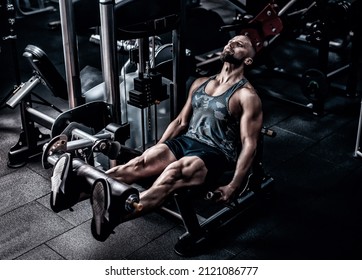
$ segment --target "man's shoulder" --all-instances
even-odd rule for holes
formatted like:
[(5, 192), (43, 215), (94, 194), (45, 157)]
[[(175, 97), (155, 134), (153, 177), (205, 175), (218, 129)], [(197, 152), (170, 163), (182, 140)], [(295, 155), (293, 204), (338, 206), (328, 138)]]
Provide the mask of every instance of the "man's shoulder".
[(193, 81), (190, 89), (190, 93), (192, 93), (197, 89), (210, 78), (208, 77), (199, 77), (197, 78)]
[(259, 96), (255, 88), (248, 82), (244, 85), (245, 86), (239, 88), (236, 92), (239, 97), (239, 98), (244, 99), (259, 99)]
[(209, 79), (211, 78), (209, 77), (199, 77), (195, 79), (194, 84), (200, 85)]
[(261, 100), (257, 92), (254, 87), (253, 87), (249, 84), (251, 86), (246, 86), (239, 89), (238, 90), (236, 95), (238, 99), (238, 101), (241, 107), (245, 109), (248, 108), (260, 108), (261, 106)]

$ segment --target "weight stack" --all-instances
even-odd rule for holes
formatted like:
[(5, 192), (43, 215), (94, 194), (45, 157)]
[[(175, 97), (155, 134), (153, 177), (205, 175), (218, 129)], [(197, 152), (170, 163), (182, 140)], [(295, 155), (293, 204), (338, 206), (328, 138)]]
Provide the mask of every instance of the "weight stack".
[(133, 106), (140, 108), (145, 108), (151, 105), (156, 104), (168, 98), (167, 93), (166, 85), (162, 84), (162, 75), (157, 72), (150, 71), (150, 73), (145, 75), (142, 73), (140, 73), (139, 77), (134, 78), (134, 89), (129, 91), (129, 99), (128, 103)]

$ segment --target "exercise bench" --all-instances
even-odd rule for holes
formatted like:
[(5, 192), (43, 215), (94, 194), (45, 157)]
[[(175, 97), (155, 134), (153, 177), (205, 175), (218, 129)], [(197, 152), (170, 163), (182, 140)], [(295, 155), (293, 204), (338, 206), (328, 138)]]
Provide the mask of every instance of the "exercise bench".
[[(191, 188), (179, 190), (173, 196), (176, 205), (176, 209), (171, 207), (166, 207), (161, 208), (166, 212), (179, 219), (183, 222), (186, 231), (179, 238), (174, 247), (175, 252), (179, 255), (184, 256), (189, 256), (196, 253), (200, 244), (211, 236), (211, 234), (220, 229), (240, 216), (246, 210), (253, 206), (258, 200), (270, 198), (272, 193), (274, 180), (273, 177), (265, 172), (262, 162), (263, 148), (263, 140), (264, 136), (275, 137), (276, 133), (273, 130), (262, 128), (260, 137), (258, 143), (258, 149), (251, 168), (239, 189), (239, 194), (232, 199), (229, 203), (219, 204), (214, 202), (219, 194), (209, 190), (214, 190), (219, 186), (229, 183), (235, 170), (227, 170), (215, 187), (205, 186), (198, 188)], [(204, 215), (200, 214), (195, 205), (206, 204), (208, 211), (213, 213)], [(211, 209), (215, 211), (209, 211)]]

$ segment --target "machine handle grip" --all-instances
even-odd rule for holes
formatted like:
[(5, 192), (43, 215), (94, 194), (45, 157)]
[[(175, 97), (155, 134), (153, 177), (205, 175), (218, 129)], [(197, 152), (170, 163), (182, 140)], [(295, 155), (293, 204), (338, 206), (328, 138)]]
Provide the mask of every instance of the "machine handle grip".
[(210, 191), (208, 192), (207, 193), (205, 199), (208, 200), (216, 200), (220, 198), (221, 196), (221, 192), (219, 191), (214, 191), (216, 192)]
[(125, 201), (125, 210), (128, 212), (138, 212), (142, 210), (143, 209), (143, 205), (139, 200), (139, 196), (135, 194), (132, 194), (128, 196), (128, 197)]

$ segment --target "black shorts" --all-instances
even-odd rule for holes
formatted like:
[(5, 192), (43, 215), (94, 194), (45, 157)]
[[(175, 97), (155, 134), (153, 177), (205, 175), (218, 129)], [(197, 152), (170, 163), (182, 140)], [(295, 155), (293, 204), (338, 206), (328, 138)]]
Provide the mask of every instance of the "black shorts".
[(208, 171), (208, 172), (204, 182), (208, 184), (214, 182), (227, 170), (231, 168), (230, 162), (227, 158), (222, 152), (217, 149), (186, 136), (183, 135), (176, 138), (168, 140), (165, 143), (178, 160), (186, 156), (196, 156), (200, 158), (204, 163)]

